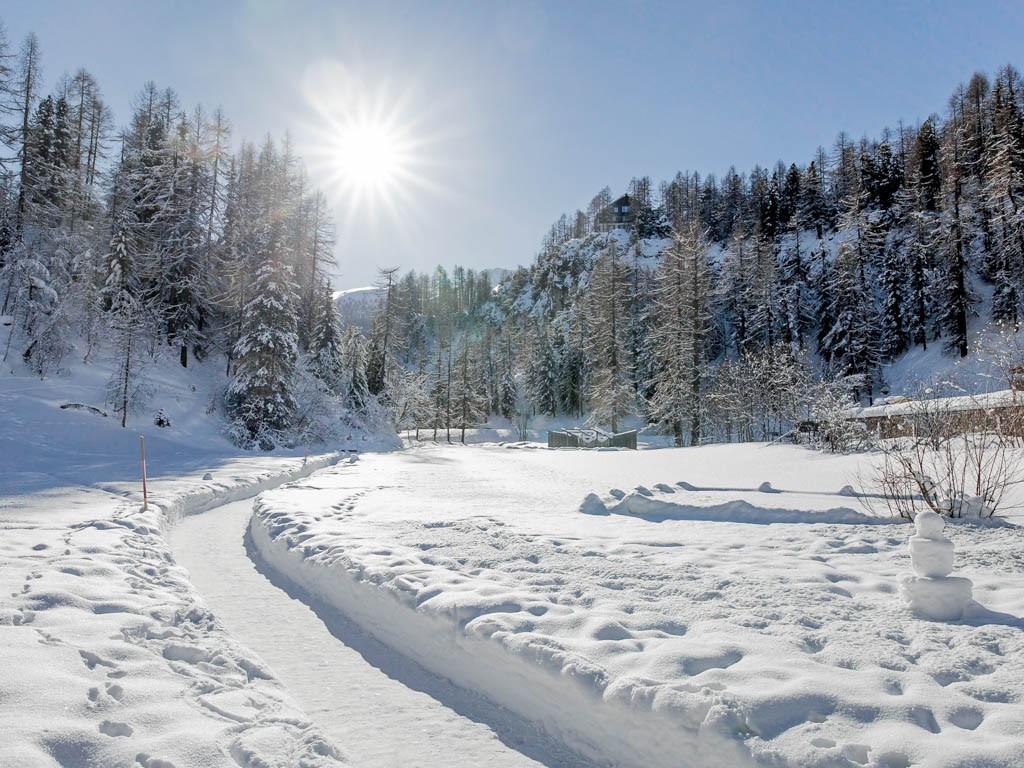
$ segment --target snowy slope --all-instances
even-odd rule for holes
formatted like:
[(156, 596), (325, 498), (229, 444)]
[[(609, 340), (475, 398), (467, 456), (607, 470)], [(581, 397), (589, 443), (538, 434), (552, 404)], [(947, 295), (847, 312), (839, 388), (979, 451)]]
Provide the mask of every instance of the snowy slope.
[[(145, 766), (149, 768), (256, 765), (338, 766), (346, 762), (295, 703), (258, 657), (229, 637), (192, 588), (186, 572), (174, 563), (163, 532), (174, 519), (302, 476), (336, 459), (332, 457), (266, 455), (242, 457), (220, 436), (216, 420), (205, 414), (213, 370), (154, 370), (153, 410), (163, 408), (173, 425), (163, 430), (152, 425), (152, 411), (130, 420), (131, 430), (121, 430), (118, 420), (88, 410), (60, 408), (71, 401), (102, 409), (102, 386), (110, 372), (99, 366), (82, 366), (73, 377), (41, 381), (7, 375), (0, 381), (0, 664), (0, 766)], [(151, 480), (149, 510), (142, 511), (139, 477), (139, 434), (145, 431)]]
[(760, 765), (1020, 765), (1024, 708), (1024, 573), (1020, 559), (1024, 529), (953, 526), (959, 573), (975, 581), (974, 602), (964, 622), (945, 624), (916, 619), (897, 597), (900, 574), (909, 570), (908, 525), (871, 517), (842, 489), (864, 471), (863, 457), (831, 457), (791, 447), (735, 446), (631, 452), (548, 451), (509, 447), (428, 447), (400, 454), (364, 456), (290, 488), (262, 495), (251, 524), (252, 539), (267, 562), (316, 598), (332, 603), (385, 643), (424, 666), (535, 721), (597, 763), (621, 766)]

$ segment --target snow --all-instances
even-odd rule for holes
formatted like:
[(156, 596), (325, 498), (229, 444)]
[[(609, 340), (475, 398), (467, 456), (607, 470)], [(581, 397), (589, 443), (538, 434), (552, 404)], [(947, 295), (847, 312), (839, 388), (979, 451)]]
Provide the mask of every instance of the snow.
[(972, 598), (972, 582), (968, 579), (948, 575), (953, 571), (954, 544), (943, 536), (944, 522), (938, 514), (930, 510), (924, 510), (915, 517), (916, 534), (910, 538), (910, 555), (913, 572), (902, 576), (900, 580), (900, 595), (917, 616), (938, 621), (960, 620)]
[(1024, 397), (1021, 392), (1009, 389), (970, 395), (919, 400), (904, 398), (900, 398), (895, 402), (888, 402), (878, 405), (850, 409), (849, 413), (850, 417), (890, 417), (932, 412), (939, 408), (944, 412), (1012, 407), (1021, 405)]
[(663, 766), (767, 764), (814, 765), (1013, 765), (1019, 762), (1024, 662), (1024, 581), (1019, 560), (1021, 529), (956, 525), (949, 533), (957, 543), (963, 572), (977, 584), (963, 622), (942, 623), (918, 619), (899, 599), (900, 574), (908, 570), (908, 526), (850, 509), (844, 489), (863, 468), (864, 457), (830, 457), (793, 447), (748, 445), (632, 452), (525, 451), (496, 446), (438, 446), (385, 455), (363, 455), (291, 487), (261, 495), (250, 526), (251, 541), (266, 564), (311, 599), (329, 603), (392, 650), (538, 724), (598, 764)]
[(204, 482), (193, 476), (152, 483), (153, 502), (145, 512), (138, 501), (115, 491), (84, 487), (56, 487), (31, 495), (5, 495), (0, 501), (3, 543), (0, 547), (0, 633), (0, 661), (7, 670), (32, 670), (29, 674), (6, 675), (0, 683), (0, 731), (4, 733), (3, 763), (9, 765), (122, 765), (227, 766), (246, 755), (281, 765), (303, 759), (315, 767), (345, 763), (259, 659), (232, 639), (194, 593), (186, 572), (174, 563), (162, 531), (169, 519), (201, 510), (225, 496), (240, 496), (306, 474), (329, 461), (273, 458), (225, 463), (218, 469), (219, 481)]
[[(97, 365), (45, 383), (5, 374), (0, 386), (0, 664), (16, 673), (0, 677), (0, 765), (282, 766), (530, 766), (847, 765), (1020, 766), (1024, 696), (1024, 532), (1018, 518), (1000, 526), (950, 521), (944, 531), (920, 515), (918, 529), (865, 508), (859, 493), (874, 456), (831, 456), (791, 446), (741, 445), (631, 451), (548, 450), (537, 443), (425, 445), (394, 453), (304, 457), (282, 453), (239, 456), (204, 412), (222, 374), (218, 367), (154, 368), (154, 399), (127, 431), (102, 413), (102, 386), (110, 372)], [(149, 510), (140, 508), (138, 433), (144, 431), (151, 477)], [(498, 425), (474, 432), (473, 439), (502, 438), (514, 430)], [(908, 578), (921, 585), (914, 606), (903, 602)], [(959, 620), (935, 620), (960, 599)], [(160, 410), (173, 426), (160, 430), (151, 421)], [(254, 505), (227, 503), (264, 491)], [(356, 436), (344, 446), (379, 447)], [(247, 527), (251, 559), (240, 543)]]
[[(74, 377), (41, 381), (5, 375), (0, 385), (0, 615), (0, 666), (8, 672), (0, 678), (0, 764), (14, 766), (147, 766), (151, 768), (254, 765), (340, 766), (347, 762), (257, 656), (234, 640), (197, 595), (184, 570), (174, 562), (164, 534), (174, 520), (311, 473), (335, 460), (337, 456), (237, 455), (204, 411), (217, 376), (212, 368), (155, 370), (152, 410), (129, 421), (146, 436), (150, 508), (142, 510), (139, 476), (139, 431), (121, 429), (117, 420), (87, 409), (61, 408), (64, 403), (90, 404), (101, 412), (103, 385), (110, 371), (101, 364), (79, 368)], [(161, 430), (152, 424), (151, 413), (163, 409), (175, 426)]]
[[(188, 569), (192, 582), (231, 634), (262, 657), (301, 706), (335, 744), (343, 745), (354, 764), (366, 768), (390, 768), (408, 765), (450, 766), (461, 765), (495, 768), (578, 767), (581, 763), (572, 756), (559, 757), (566, 751), (478, 697), (472, 697), (442, 678), (427, 674), (371, 638), (343, 616), (316, 602), (306, 605), (285, 582), (268, 580), (259, 562), (252, 559), (243, 537), (252, 511), (252, 501), (242, 501), (182, 520), (169, 534), (176, 560)], [(301, 653), (296, 653), (295, 638), (301, 638)]]

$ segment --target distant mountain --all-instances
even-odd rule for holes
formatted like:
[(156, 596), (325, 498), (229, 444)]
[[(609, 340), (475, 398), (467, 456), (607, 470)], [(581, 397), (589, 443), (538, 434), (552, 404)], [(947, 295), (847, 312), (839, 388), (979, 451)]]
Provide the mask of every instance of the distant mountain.
[(366, 331), (369, 327), (375, 310), (380, 304), (384, 295), (384, 290), (376, 286), (365, 286), (336, 291), (333, 296), (343, 325), (354, 325)]

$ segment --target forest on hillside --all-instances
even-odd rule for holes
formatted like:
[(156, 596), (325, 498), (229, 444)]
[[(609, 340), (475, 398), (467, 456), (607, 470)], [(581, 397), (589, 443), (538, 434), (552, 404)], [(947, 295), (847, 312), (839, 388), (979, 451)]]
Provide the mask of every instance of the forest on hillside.
[(681, 443), (769, 438), (810, 413), (839, 409), (885, 388), (880, 367), (915, 346), (941, 345), (953, 356), (969, 353), (968, 320), (984, 305), (992, 321), (1017, 328), (1024, 288), (1024, 83), (1011, 65), (956, 87), (941, 115), (855, 142), (841, 132), (831, 150), (821, 149), (808, 161), (716, 176), (682, 173), (657, 185), (649, 178), (635, 178), (628, 191), (634, 214), (627, 226), (606, 227), (610, 189), (553, 225), (533, 263), (492, 284), (490, 274), (454, 266), (425, 274), (382, 269), (379, 307), (366, 327), (341, 324), (328, 275), (334, 256), (333, 225), (323, 193), (312, 188), (287, 138), (233, 146), (229, 120), (221, 111), (185, 107), (174, 90), (144, 84), (119, 130), (94, 77), (83, 68), (44, 88), (41, 43), (31, 34), (17, 47), (0, 38), (0, 136), (6, 149), (0, 168), (0, 312), (8, 328), (2, 358), (44, 378), (101, 358), (112, 365), (106, 400), (123, 420), (147, 401), (146, 369), (161, 356), (188, 368), (197, 360), (221, 360), (225, 380), (215, 404), (230, 437), (241, 447), (265, 447), (331, 439), (338, 426), (413, 428), (447, 436), (498, 415), (522, 427), (536, 414), (567, 415), (616, 432), (630, 419), (661, 426)]
[(955, 88), (942, 115), (856, 142), (840, 132), (831, 151), (821, 148), (806, 163), (754, 168), (744, 175), (731, 168), (722, 178), (682, 172), (656, 186), (648, 177), (633, 179), (628, 191), (633, 215), (629, 226), (607, 226), (612, 191), (604, 188), (586, 207), (556, 220), (532, 266), (518, 269), (489, 295), (486, 277), (464, 270), (388, 278), (386, 314), (398, 362), (404, 370), (419, 370), (433, 386), (418, 424), (473, 424), (493, 412), (521, 422), (534, 413), (580, 417), (614, 431), (631, 415), (672, 432), (679, 444), (769, 438), (812, 414), (835, 413), (887, 389), (881, 367), (914, 347), (941, 346), (949, 355), (963, 357), (970, 351), (969, 321), (984, 310), (983, 320), (1016, 331), (1021, 317), (1024, 270), (1024, 91), (1019, 72), (1007, 65), (992, 78), (980, 73)]
[(97, 81), (85, 68), (60, 78), (52, 92), (43, 89), (41, 44), (31, 33), (16, 50), (0, 40), (4, 156), (0, 200), (0, 312), (11, 326), (3, 352), (4, 363), (18, 358), (40, 378), (59, 373), (73, 362), (89, 363), (101, 357), (113, 364), (106, 401), (122, 419), (145, 406), (148, 390), (146, 368), (170, 350), (183, 367), (212, 356), (223, 357), (226, 383), (220, 401), (229, 434), (240, 446), (264, 446), (322, 437), (341, 364), (341, 332), (326, 269), (333, 263), (333, 227), (323, 194), (312, 188), (287, 139), (231, 147), (229, 119), (219, 110), (186, 109), (174, 90), (146, 83), (135, 98), (127, 125), (118, 130)]

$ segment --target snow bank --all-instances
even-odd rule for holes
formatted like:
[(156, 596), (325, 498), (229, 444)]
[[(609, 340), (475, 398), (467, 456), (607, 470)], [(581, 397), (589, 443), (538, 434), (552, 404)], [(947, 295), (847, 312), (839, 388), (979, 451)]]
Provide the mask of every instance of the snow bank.
[[(759, 506), (744, 500), (733, 500), (719, 504), (690, 504), (677, 500), (677, 490), (701, 490), (680, 481), (675, 488), (663, 483), (658, 486), (656, 494), (645, 487), (628, 493), (614, 488), (606, 499), (592, 493), (588, 494), (580, 506), (580, 511), (586, 514), (620, 514), (638, 517), (653, 521), (678, 520), (732, 522), (752, 524), (845, 524), (856, 525), (899, 524), (898, 519), (868, 515), (843, 507), (820, 510), (804, 510)], [(766, 482), (754, 490), (761, 493), (779, 493)]]
[[(915, 618), (898, 597), (899, 578), (909, 565), (906, 543), (909, 527), (859, 519), (852, 510), (835, 513), (844, 486), (863, 469), (864, 457), (832, 457), (792, 447), (731, 446), (655, 451), (597, 453), (441, 446), (388, 455), (369, 455), (260, 497), (250, 524), (250, 538), (267, 566), (321, 602), (331, 604), (403, 656), (532, 720), (594, 762), (619, 766), (758, 765), (1014, 765), (1019, 763), (1024, 676), (1024, 579), (1018, 563), (1024, 529), (951, 526), (961, 570), (975, 583), (974, 600), (959, 623), (938, 623)], [(655, 518), (625, 513), (630, 505), (657, 503), (731, 511), (732, 517)], [(683, 473), (700, 485), (664, 481)], [(802, 514), (779, 523), (776, 509)], [(596, 514), (579, 514), (587, 495)], [(628, 499), (621, 515), (605, 513)]]
[(678, 768), (682, 761), (711, 768), (746, 765), (750, 755), (729, 737), (744, 726), (715, 690), (698, 686), (659, 691), (641, 681), (611, 680), (602, 668), (553, 644), (503, 636), (485, 621), (488, 613), (516, 612), (521, 607), (502, 600), (475, 606), (427, 605), (415, 582), (399, 580), (377, 586), (376, 579), (339, 551), (319, 546), (304, 546), (308, 529), (287, 512), (277, 512), (262, 498), (256, 504), (249, 531), (253, 543), (267, 564), (304, 590), (337, 609), (388, 646), (432, 672), (476, 692), (540, 726), (574, 750), (604, 765)]

